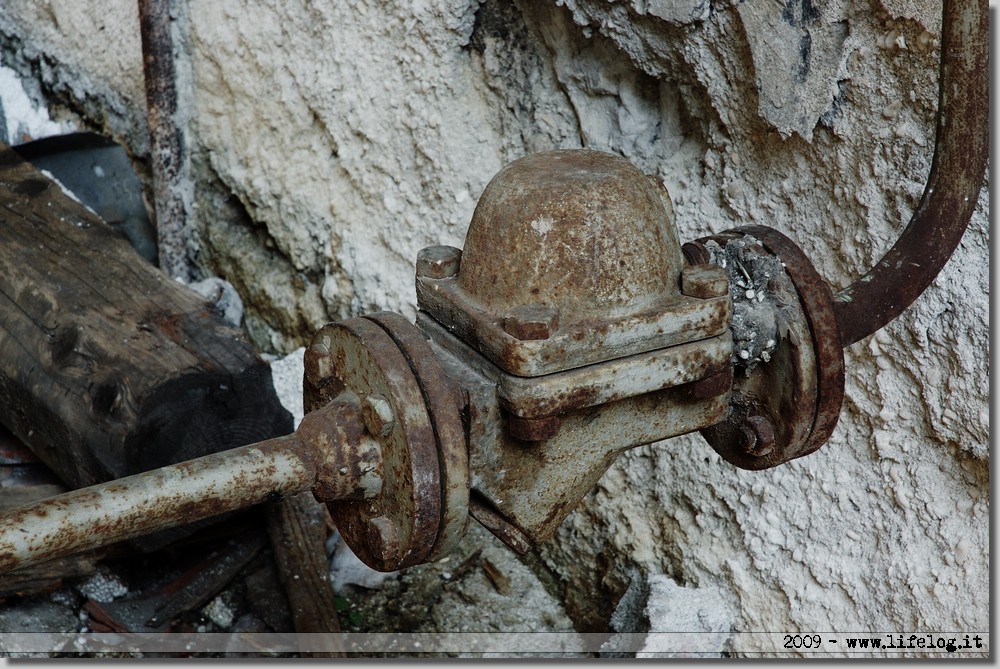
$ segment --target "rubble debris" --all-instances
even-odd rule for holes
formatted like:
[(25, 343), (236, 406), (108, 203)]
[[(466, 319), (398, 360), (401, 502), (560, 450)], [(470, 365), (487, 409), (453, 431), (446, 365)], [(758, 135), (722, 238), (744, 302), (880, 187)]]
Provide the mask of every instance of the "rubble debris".
[(106, 602), (89, 596), (84, 608), (95, 622), (116, 632), (162, 632), (174, 630), (174, 620), (183, 615), (198, 611), (230, 584), (233, 580), (264, 546), (265, 538), (261, 532), (251, 532), (241, 537), (228, 541), (226, 545), (211, 552), (196, 564), (173, 576), (167, 582), (136, 590), (126, 597)]

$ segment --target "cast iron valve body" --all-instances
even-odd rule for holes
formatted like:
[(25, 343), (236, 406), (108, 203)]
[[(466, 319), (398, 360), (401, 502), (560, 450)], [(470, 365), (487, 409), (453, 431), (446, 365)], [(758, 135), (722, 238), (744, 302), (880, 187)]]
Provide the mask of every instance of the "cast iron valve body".
[[(717, 422), (727, 416), (732, 375), (731, 301), (726, 271), (716, 265), (685, 267), (666, 190), (620, 156), (589, 150), (565, 150), (527, 156), (508, 165), (487, 186), (475, 210), (463, 252), (451, 247), (429, 247), (418, 254), (416, 278), (419, 312), (416, 324), (448, 380), (432, 384), (439, 391), (450, 386), (463, 401), (466, 443), (448, 451), (467, 453), (468, 512), (519, 553), (547, 539), (623, 450), (697, 430)], [(331, 330), (320, 331), (307, 361), (307, 398), (325, 384), (339, 393), (344, 384), (319, 370), (322, 362), (346, 356), (331, 346)], [(400, 317), (372, 316), (396, 340), (421, 340)], [(336, 520), (351, 527), (369, 501), (330, 506)], [(413, 529), (400, 517), (402, 535)], [(365, 544), (359, 553), (364, 560), (370, 552)], [(439, 488), (433, 483), (427, 487), (429, 497)]]

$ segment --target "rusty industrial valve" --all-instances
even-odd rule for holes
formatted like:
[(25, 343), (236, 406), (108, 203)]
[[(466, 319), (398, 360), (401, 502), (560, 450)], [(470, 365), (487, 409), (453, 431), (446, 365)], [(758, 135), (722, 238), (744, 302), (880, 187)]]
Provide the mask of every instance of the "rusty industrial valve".
[(475, 210), (463, 250), (439, 245), (421, 250), (416, 261), (417, 322), (383, 312), (330, 324), (317, 332), (305, 356), (304, 399), (307, 413), (296, 433), (61, 495), (0, 516), (0, 572), (310, 489), (327, 506), (345, 541), (367, 565), (386, 572), (433, 560), (457, 546), (471, 516), (522, 554), (549, 537), (623, 450), (698, 430), (725, 460), (744, 469), (766, 469), (813, 452), (828, 439), (837, 422), (844, 392), (844, 348), (890, 322), (927, 287), (955, 249), (970, 218), (987, 163), (987, 11), (979, 0), (948, 0), (944, 7), (940, 104), (934, 164), (921, 203), (899, 240), (869, 273), (834, 295), (799, 248), (781, 232), (762, 226), (745, 227), (680, 245), (665, 189), (620, 156), (589, 150), (556, 151), (527, 156), (503, 168), (487, 186)]
[(623, 450), (713, 425), (727, 416), (732, 378), (731, 300), (726, 270), (714, 265), (685, 266), (665, 190), (623, 158), (595, 151), (571, 150), (530, 155), (507, 166), (488, 185), (473, 216), (464, 252), (452, 247), (429, 247), (418, 254), (416, 273), (419, 313), (416, 325), (393, 313), (380, 313), (331, 324), (319, 330), (306, 354), (304, 394), (307, 410), (317, 410), (346, 392), (360, 398), (367, 432), (381, 440), (383, 486), (379, 496), (327, 503), (344, 539), (365, 563), (379, 570), (397, 569), (441, 556), (462, 537), (470, 514), (520, 553), (548, 538)]
[(728, 330), (732, 309), (726, 272), (719, 266), (685, 267), (666, 191), (623, 158), (591, 150), (565, 150), (527, 156), (508, 165), (487, 185), (474, 214), (463, 251), (446, 247), (424, 248), (417, 260), (418, 327), (430, 341), (439, 361), (467, 399), (471, 515), (520, 553), (547, 539), (623, 450), (703, 428), (722, 420), (727, 415), (731, 380), (732, 338)]
[(680, 246), (666, 189), (620, 156), (589, 150), (562, 150), (526, 156), (503, 168), (486, 187), (473, 216), (463, 250), (442, 245), (421, 250), (415, 267), (419, 312), (414, 325), (397, 314), (379, 313), (331, 324), (319, 330), (305, 356), (305, 408), (313, 412), (346, 395), (358, 398), (367, 435), (379, 441), (382, 485), (378, 495), (343, 500), (321, 494), (348, 545), (371, 567), (386, 571), (443, 556), (464, 535), (467, 517), (473, 517), (521, 554), (549, 538), (623, 450), (699, 430), (724, 459), (748, 469), (768, 468), (815, 450), (833, 431), (843, 392), (843, 355), (832, 311), (832, 295), (800, 250), (779, 232), (761, 227), (743, 229)]

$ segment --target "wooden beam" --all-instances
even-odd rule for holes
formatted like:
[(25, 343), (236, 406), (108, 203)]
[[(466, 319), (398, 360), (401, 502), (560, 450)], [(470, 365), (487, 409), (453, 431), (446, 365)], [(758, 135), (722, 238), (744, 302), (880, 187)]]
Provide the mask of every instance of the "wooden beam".
[(0, 144), (0, 420), (70, 487), (82, 487), (292, 432), (292, 417), (277, 400), (268, 364), (259, 357), (241, 332), (225, 323), (200, 296), (144, 261), (115, 231), (6, 146)]
[(286, 498), (267, 507), (267, 525), (281, 582), (288, 597), (296, 633), (309, 636), (302, 637), (301, 650), (313, 657), (342, 657), (344, 650), (337, 635), (341, 630), (335, 605), (328, 561), (325, 547), (327, 536), (333, 525), (324, 504), (317, 502), (312, 493), (306, 492)]

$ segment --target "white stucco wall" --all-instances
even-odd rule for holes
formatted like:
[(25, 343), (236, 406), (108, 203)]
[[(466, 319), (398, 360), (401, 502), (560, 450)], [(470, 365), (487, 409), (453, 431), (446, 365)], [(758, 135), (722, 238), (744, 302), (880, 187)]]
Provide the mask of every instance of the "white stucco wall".
[[(325, 321), (380, 308), (414, 315), (413, 262), (418, 249), (434, 243), (460, 246), (478, 194), (500, 166), (530, 151), (584, 146), (619, 153), (665, 181), (675, 206), (681, 241), (745, 224), (769, 224), (795, 239), (834, 288), (844, 286), (873, 264), (898, 236), (920, 198), (933, 150), (940, 12), (937, 0), (791, 1), (782, 20), (782, 5), (760, 1), (505, 2), (468, 0), (326, 3), (227, 0), (178, 4), (182, 97), (190, 103), (190, 154), (197, 193), (195, 257), (200, 269), (236, 283), (247, 303), (247, 326), (262, 349), (280, 352), (300, 346)], [(984, 188), (970, 228), (948, 266), (915, 305), (886, 329), (847, 350), (847, 391), (839, 427), (821, 452), (766, 472), (741, 472), (722, 462), (698, 436), (636, 449), (616, 464), (541, 554), (547, 566), (567, 582), (567, 605), (581, 626), (605, 623), (631, 579), (660, 574), (727, 604), (737, 631), (984, 632), (989, 623), (988, 196)], [(144, 152), (140, 51), (132, 0), (11, 0), (0, 6), (0, 36), (5, 62), (42, 81), (54, 98)], [(801, 57), (804, 34), (810, 42), (808, 68)]]

